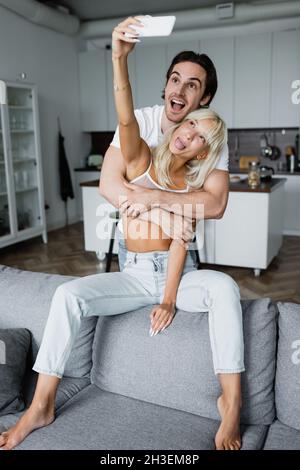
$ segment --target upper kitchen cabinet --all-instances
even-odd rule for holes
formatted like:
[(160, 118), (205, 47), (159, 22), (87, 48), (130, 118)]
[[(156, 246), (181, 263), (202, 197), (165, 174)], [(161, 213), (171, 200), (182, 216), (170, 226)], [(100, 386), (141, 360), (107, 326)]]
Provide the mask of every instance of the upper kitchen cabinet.
[(234, 87), (235, 91), (234, 96), (234, 111), (233, 128), (248, 128), (269, 127), (270, 117), (270, 101), (271, 97), (270, 92), (271, 68), (271, 45), (272, 33), (265, 33), (263, 34), (240, 36), (235, 38), (235, 72)]
[(291, 99), (293, 91), (292, 86), (292, 81), (300, 79), (300, 30), (294, 30), (292, 31), (282, 31), (273, 33), (273, 49), (272, 72), (272, 77), (271, 86), (272, 90), (271, 113), (271, 127), (299, 127), (300, 123), (300, 105), (293, 104)]
[[(117, 117), (115, 107), (113, 88), (113, 71), (112, 67), (111, 50), (106, 50), (106, 72), (107, 70), (106, 80), (107, 86), (106, 97), (108, 109), (108, 124), (105, 130), (114, 131), (117, 125)], [(128, 59), (128, 68), (133, 98), (134, 103), (134, 107), (137, 108), (137, 105), (135, 97), (136, 93), (135, 92), (135, 50), (129, 54)]]
[(168, 43), (166, 46), (166, 61), (167, 59), (165, 74), (164, 74), (166, 77), (166, 73), (174, 57), (179, 53), (183, 51), (193, 51), (197, 53), (201, 52), (200, 51), (200, 41), (195, 40), (193, 41), (185, 41)]
[(148, 106), (152, 106), (156, 104), (162, 104), (162, 100), (161, 96), (165, 85), (166, 63), (166, 46), (159, 44), (161, 45), (138, 45), (135, 52), (136, 56), (136, 66), (135, 85), (136, 95), (135, 108), (139, 108)]
[(82, 131), (93, 132), (108, 130), (108, 110), (107, 87), (106, 54), (105, 48), (100, 50), (83, 52), (79, 53), (79, 67), (80, 89), (81, 123), (81, 127)]
[(234, 37), (227, 37), (225, 38), (202, 39), (200, 45), (200, 52), (208, 55), (211, 59), (216, 67), (218, 80), (218, 90), (211, 104), (211, 108), (218, 112), (226, 122), (227, 127), (233, 127), (233, 113), (234, 79)]

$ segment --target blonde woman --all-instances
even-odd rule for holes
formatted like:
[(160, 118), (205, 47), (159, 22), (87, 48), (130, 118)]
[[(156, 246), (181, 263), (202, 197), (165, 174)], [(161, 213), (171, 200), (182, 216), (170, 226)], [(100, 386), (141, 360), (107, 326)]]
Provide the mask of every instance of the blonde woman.
[[(145, 213), (142, 221), (126, 216), (123, 221), (128, 253), (124, 270), (120, 272), (97, 274), (70, 281), (59, 286), (54, 295), (42, 343), (33, 369), (39, 373), (36, 390), (31, 406), (15, 426), (0, 436), (0, 448), (11, 449), (19, 444), (32, 430), (49, 424), (54, 420), (56, 391), (83, 317), (95, 315), (114, 315), (123, 313), (148, 305), (156, 304), (151, 313), (150, 335), (156, 335), (172, 324), (176, 307), (192, 312), (209, 312), (210, 335), (215, 373), (219, 376), (223, 394), (218, 398), (218, 406), (222, 420), (215, 438), (216, 449), (239, 449), (241, 445), (239, 426), (241, 399), (240, 374), (244, 370), (241, 307), (238, 287), (230, 277), (222, 273), (208, 270), (197, 271), (190, 256), (181, 242), (167, 237), (162, 229), (147, 220)], [(226, 138), (225, 124), (217, 114), (209, 110), (194, 111), (180, 124), (173, 127), (162, 144), (152, 152), (146, 143), (141, 139), (138, 125), (134, 115), (131, 91), (127, 69), (127, 57), (137, 39), (125, 37), (124, 32), (134, 32), (128, 26), (125, 31), (113, 30), (113, 61), (115, 100), (119, 123), (121, 147), (125, 161), (128, 180), (150, 188), (158, 186), (167, 191), (185, 192), (201, 187), (206, 177), (214, 167)]]

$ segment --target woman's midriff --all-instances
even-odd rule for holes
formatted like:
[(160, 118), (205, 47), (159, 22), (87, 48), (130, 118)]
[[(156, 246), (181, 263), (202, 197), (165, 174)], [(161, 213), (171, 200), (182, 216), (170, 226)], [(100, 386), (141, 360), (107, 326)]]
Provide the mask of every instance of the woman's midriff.
[(166, 236), (159, 226), (153, 223), (128, 217), (129, 218), (123, 218), (123, 226), (126, 248), (130, 251), (142, 253), (152, 251), (168, 251), (172, 240)]

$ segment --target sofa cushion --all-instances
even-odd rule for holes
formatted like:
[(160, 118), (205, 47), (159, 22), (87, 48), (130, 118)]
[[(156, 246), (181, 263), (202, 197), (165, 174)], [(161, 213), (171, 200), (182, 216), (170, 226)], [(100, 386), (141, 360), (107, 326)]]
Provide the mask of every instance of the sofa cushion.
[(300, 336), (300, 305), (289, 303), (278, 303), (279, 314), (278, 323), (278, 341), (277, 364), (275, 390), (275, 400), (278, 419), (283, 423), (296, 429), (300, 430)]
[(24, 403), (22, 393), (22, 385), (25, 373), (27, 357), (31, 341), (30, 332), (26, 329), (14, 328), (16, 329), (0, 329), (0, 416), (11, 413), (16, 413), (24, 408)]
[[(60, 381), (56, 397), (55, 404), (55, 408), (56, 412), (60, 408), (70, 399), (86, 387), (90, 385), (90, 381), (88, 377), (77, 378), (63, 377)], [(6, 430), (15, 425), (20, 418), (24, 412), (19, 412), (14, 414), (7, 414), (3, 416), (0, 416), (0, 433)], [(27, 401), (25, 396), (25, 406), (28, 407), (32, 400), (33, 394), (35, 387), (36, 380), (33, 380), (27, 393)], [(37, 378), (37, 374), (34, 372), (35, 379)]]
[[(108, 392), (102, 391), (94, 385), (90, 385), (70, 400), (58, 411), (56, 419), (50, 426), (40, 429), (29, 435), (25, 441), (19, 445), (16, 449), (31, 450), (70, 450), (79, 449), (108, 450), (112, 449), (117, 450), (185, 450), (214, 449), (214, 438), (220, 422), (184, 412), (144, 402)], [(266, 427), (256, 426), (245, 426), (241, 429), (244, 449), (258, 449), (266, 433)]]
[[(32, 272), (21, 270), (0, 265), (0, 290), (1, 294), (0, 311), (0, 328), (8, 328), (23, 327), (29, 329), (32, 335), (31, 365), (34, 362), (42, 337), (49, 311), (52, 297), (57, 287), (64, 282), (74, 279), (74, 277)], [(89, 375), (92, 363), (91, 360), (92, 345), (97, 317), (91, 317), (83, 319), (79, 334), (73, 348), (65, 370), (65, 375), (72, 377), (81, 377)]]
[[(121, 315), (100, 318), (96, 329), (93, 350), (93, 366), (90, 381), (104, 390), (191, 413), (216, 420), (220, 419), (216, 404), (217, 399), (220, 394), (220, 386), (213, 370), (208, 324), (208, 316), (205, 312), (197, 314), (178, 311), (170, 327), (155, 337), (149, 336), (151, 306)], [(249, 424), (270, 424), (274, 418), (274, 384), (276, 333), (276, 307), (269, 299), (242, 301), (244, 320), (245, 354), (246, 373), (242, 373), (243, 403), (241, 422)]]
[(300, 450), (300, 431), (286, 425), (282, 423), (277, 419), (270, 427), (268, 431), (267, 437), (264, 446), (264, 450)]

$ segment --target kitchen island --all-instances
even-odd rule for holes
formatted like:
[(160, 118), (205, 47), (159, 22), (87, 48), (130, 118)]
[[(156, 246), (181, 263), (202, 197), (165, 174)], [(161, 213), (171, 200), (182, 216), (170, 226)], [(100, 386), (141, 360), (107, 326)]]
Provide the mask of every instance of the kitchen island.
[(218, 220), (205, 220), (204, 243), (203, 242), (203, 234), (197, 233), (200, 258), (202, 262), (222, 265), (244, 267), (254, 269), (255, 276), (259, 276), (262, 269), (266, 269), (272, 260), (278, 253), (282, 244), (284, 212), (284, 192), (285, 178), (275, 178), (268, 182), (261, 183), (256, 189), (249, 188), (246, 177), (241, 182), (230, 183), (230, 191), (226, 210), (222, 218)]
[[(227, 208), (221, 220), (206, 220), (202, 231), (203, 224), (199, 224), (196, 234), (201, 262), (223, 265), (244, 267), (254, 269), (254, 275), (259, 276), (262, 269), (266, 269), (272, 260), (278, 253), (282, 243), (284, 208), (284, 190), (285, 178), (276, 178), (253, 189), (249, 188), (246, 179), (238, 182), (231, 182)], [(117, 210), (101, 196), (98, 191), (99, 181), (95, 180), (81, 183), (83, 199), (83, 208), (85, 247), (86, 251), (95, 251), (99, 259), (104, 259), (109, 249), (110, 236), (115, 222), (113, 216)], [(113, 248), (113, 253), (117, 253), (118, 247), (116, 239)]]

